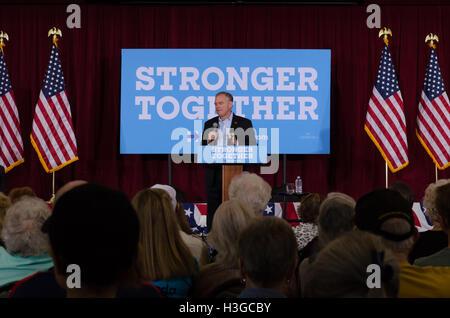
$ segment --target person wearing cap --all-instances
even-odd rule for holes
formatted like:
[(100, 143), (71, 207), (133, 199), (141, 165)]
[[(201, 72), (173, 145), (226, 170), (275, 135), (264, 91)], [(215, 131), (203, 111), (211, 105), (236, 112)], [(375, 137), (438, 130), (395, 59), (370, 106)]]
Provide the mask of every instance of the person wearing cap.
[(393, 250), (400, 264), (400, 278), (399, 289), (397, 297), (402, 298), (443, 297), (450, 297), (450, 267), (419, 267), (408, 263), (408, 255), (418, 237), (414, 222), (413, 212), (408, 201), (401, 196), (398, 192), (387, 189), (377, 189), (361, 197), (357, 202), (355, 209), (355, 223), (358, 229), (371, 232), (382, 237), (386, 245)]

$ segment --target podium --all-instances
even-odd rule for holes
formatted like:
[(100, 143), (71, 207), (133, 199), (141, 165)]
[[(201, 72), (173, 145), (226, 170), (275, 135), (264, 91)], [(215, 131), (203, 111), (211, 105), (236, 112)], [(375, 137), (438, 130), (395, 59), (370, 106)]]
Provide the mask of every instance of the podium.
[(239, 175), (243, 170), (243, 165), (228, 165), (224, 164), (222, 167), (222, 202), (229, 200), (228, 191), (228, 190), (230, 183), (234, 176)]

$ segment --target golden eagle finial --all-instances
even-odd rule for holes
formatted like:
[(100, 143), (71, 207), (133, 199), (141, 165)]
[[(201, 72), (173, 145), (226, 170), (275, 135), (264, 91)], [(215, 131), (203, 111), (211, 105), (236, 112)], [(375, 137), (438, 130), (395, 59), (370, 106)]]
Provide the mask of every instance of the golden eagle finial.
[(53, 35), (53, 42), (57, 48), (58, 44), (57, 46), (58, 37), (56, 36), (62, 37), (62, 33), (60, 29), (57, 29), (55, 26), (48, 31), (48, 35), (49, 37)]
[(9, 41), (9, 39), (8, 34), (3, 31), (0, 31), (0, 49), (1, 49), (3, 56), (4, 54), (3, 48), (7, 45), (4, 43), (4, 39), (5, 39)]
[(436, 49), (436, 43), (435, 45), (434, 41), (439, 42), (439, 40), (438, 36), (432, 33), (431, 33), (426, 36), (425, 42), (426, 44), (429, 40), (430, 42), (428, 44), (430, 48)]
[(383, 27), (385, 28), (380, 29), (378, 37), (384, 36), (383, 40), (384, 42), (387, 46), (389, 45), (388, 36), (388, 35), (392, 36), (392, 32), (389, 28)]

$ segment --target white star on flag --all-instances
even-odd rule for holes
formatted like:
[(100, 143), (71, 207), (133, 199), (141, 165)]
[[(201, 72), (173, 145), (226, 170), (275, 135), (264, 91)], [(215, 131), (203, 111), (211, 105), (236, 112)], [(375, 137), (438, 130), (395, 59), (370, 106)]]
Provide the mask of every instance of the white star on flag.
[(188, 217), (190, 217), (193, 212), (189, 209), (185, 210), (183, 211), (185, 211), (185, 215)]

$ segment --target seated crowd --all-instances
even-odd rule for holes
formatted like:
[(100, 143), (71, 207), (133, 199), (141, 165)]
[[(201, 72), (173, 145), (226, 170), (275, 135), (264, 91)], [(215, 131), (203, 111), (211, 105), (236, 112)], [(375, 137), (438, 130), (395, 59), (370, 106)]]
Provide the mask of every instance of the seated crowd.
[(131, 200), (122, 191), (82, 180), (71, 181), (59, 189), (53, 203), (45, 202), (29, 187), (15, 188), (6, 195), (0, 192), (0, 297), (19, 298), (124, 298), (137, 297), (160, 298), (341, 298), (395, 298), (450, 297), (450, 179), (430, 184), (426, 189), (423, 203), (434, 229), (419, 233), (415, 225), (413, 211), (414, 195), (407, 183), (395, 182), (387, 189), (375, 189), (355, 200), (344, 193), (332, 192), (325, 197), (317, 193), (303, 195), (297, 211), (300, 222), (296, 227), (279, 217), (262, 216), (272, 192), (271, 186), (256, 174), (245, 172), (231, 180), (228, 199), (218, 207), (208, 234), (200, 236), (192, 233), (177, 192), (172, 186), (157, 184), (141, 190)]

